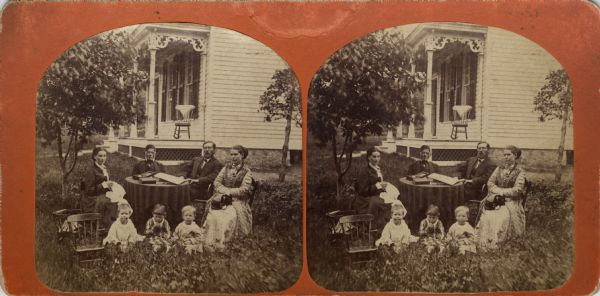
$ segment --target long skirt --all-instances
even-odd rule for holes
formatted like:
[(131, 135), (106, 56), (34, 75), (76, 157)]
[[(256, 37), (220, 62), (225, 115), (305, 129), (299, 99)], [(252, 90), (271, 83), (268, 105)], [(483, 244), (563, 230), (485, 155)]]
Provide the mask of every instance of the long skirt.
[(493, 210), (482, 210), (482, 214), (479, 221), (478, 228), (479, 246), (484, 250), (497, 248), (497, 244), (523, 235), (525, 230), (525, 215), (524, 210), (520, 202), (507, 199), (506, 198), (505, 205)]
[(250, 206), (246, 200), (242, 200), (234, 199), (231, 205), (219, 210), (211, 208), (212, 197), (208, 202), (205, 212), (206, 212), (206, 218), (204, 221), (203, 226), (205, 229), (206, 245), (214, 245), (218, 247), (221, 247), (223, 243), (228, 242), (234, 239), (242, 238), (248, 236), (252, 230), (252, 214)]
[(81, 208), (84, 213), (91, 213), (93, 212), (101, 214), (101, 226), (107, 231), (115, 220), (116, 221), (118, 215), (116, 203), (111, 203), (109, 199), (104, 194), (94, 196), (82, 196), (80, 203)]
[(237, 222), (237, 215), (233, 206), (228, 206), (223, 209), (218, 210), (214, 209), (210, 209), (207, 215), (203, 226), (205, 233), (205, 245), (209, 248), (213, 247), (222, 248), (224, 243), (232, 240)]
[(358, 214), (372, 214), (374, 217), (372, 228), (377, 229), (380, 233), (389, 221), (391, 217), (391, 204), (386, 204), (382, 198), (378, 196), (370, 196), (368, 197), (360, 196), (356, 198), (354, 204), (354, 208)]

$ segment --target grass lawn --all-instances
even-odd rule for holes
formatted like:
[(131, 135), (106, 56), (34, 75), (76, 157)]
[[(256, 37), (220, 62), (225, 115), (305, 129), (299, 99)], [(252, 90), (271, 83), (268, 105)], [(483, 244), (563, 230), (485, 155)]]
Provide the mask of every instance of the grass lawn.
[[(553, 183), (553, 174), (536, 173), (526, 207), (527, 230), (523, 238), (508, 242), (493, 252), (461, 255), (439, 254), (428, 254), (419, 244), (413, 244), (401, 254), (396, 254), (385, 248), (380, 248), (377, 252), (375, 262), (350, 268), (341, 245), (328, 243), (325, 213), (346, 207), (350, 198), (343, 199), (339, 205), (335, 198), (336, 178), (329, 149), (316, 147), (309, 138), (307, 157), (307, 237), (308, 265), (311, 276), (320, 285), (333, 291), (400, 291), (423, 292), (467, 292), (539, 290), (556, 288), (563, 284), (569, 277), (573, 268), (573, 174), (567, 171), (561, 184)], [(397, 154), (383, 154), (381, 163), (382, 172), (386, 180), (398, 186), (398, 179), (406, 174), (406, 167), (412, 161)], [(356, 158), (345, 180), (351, 180), (357, 176), (358, 168), (365, 165), (365, 158)]]
[[(36, 161), (36, 232), (35, 249), (37, 274), (41, 281), (50, 288), (61, 291), (120, 291), (202, 293), (206, 292), (221, 293), (256, 293), (280, 291), (292, 286), (298, 279), (302, 264), (301, 223), (302, 199), (301, 182), (297, 174), (293, 174), (282, 183), (269, 179), (277, 174), (261, 170), (261, 176), (264, 181), (261, 194), (253, 205), (253, 234), (244, 240), (230, 244), (226, 250), (189, 255), (177, 247), (166, 253), (156, 253), (145, 243), (138, 244), (127, 253), (105, 252), (103, 262), (95, 268), (81, 268), (75, 263), (74, 256), (66, 242), (57, 240), (51, 213), (55, 210), (72, 206), (78, 193), (77, 180), (91, 163), (89, 154), (82, 156), (72, 176), (73, 181), (70, 185), (70, 198), (60, 199), (60, 171), (57, 164), (57, 158), (38, 150), (39, 157)], [(137, 160), (118, 154), (109, 154), (107, 165), (112, 179), (121, 184), (130, 173), (133, 165)], [(183, 171), (181, 166), (166, 167), (167, 173), (177, 173)]]

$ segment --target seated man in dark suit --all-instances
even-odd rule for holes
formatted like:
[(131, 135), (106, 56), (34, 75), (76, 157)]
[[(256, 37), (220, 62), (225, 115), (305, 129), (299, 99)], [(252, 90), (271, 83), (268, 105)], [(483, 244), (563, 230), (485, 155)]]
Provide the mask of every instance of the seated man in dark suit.
[(463, 179), (465, 179), (465, 198), (468, 200), (481, 200), (486, 194), (481, 192), (483, 186), (488, 180), (497, 166), (489, 159), (488, 154), (490, 146), (487, 142), (479, 142), (477, 146), (477, 156), (469, 158), (466, 162), (458, 166), (458, 169)]
[(414, 175), (420, 173), (420, 172), (435, 173), (439, 172), (439, 166), (428, 160), (431, 154), (431, 149), (428, 145), (424, 145), (420, 147), (420, 160), (415, 162), (410, 165), (408, 171), (408, 175)]
[(164, 166), (155, 160), (156, 154), (156, 148), (153, 144), (148, 144), (145, 148), (145, 159), (137, 163), (133, 168), (132, 175), (136, 175), (141, 174), (147, 172), (164, 172)]
[(212, 184), (215, 179), (223, 167), (223, 166), (214, 156), (216, 145), (214, 142), (208, 141), (203, 144), (202, 156), (193, 158), (186, 177), (192, 180), (191, 185), (191, 197), (194, 199), (200, 199), (204, 200), (208, 199), (207, 192), (209, 185)]

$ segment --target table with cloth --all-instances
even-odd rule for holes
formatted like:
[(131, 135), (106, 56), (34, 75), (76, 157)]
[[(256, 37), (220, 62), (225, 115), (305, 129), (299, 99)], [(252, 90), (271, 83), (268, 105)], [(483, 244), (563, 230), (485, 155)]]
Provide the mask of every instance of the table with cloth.
[(178, 185), (158, 180), (156, 184), (143, 184), (132, 177), (126, 177), (125, 182), (126, 198), (133, 210), (131, 218), (138, 232), (143, 233), (145, 229), (145, 224), (152, 215), (153, 207), (158, 203), (165, 205), (167, 209), (167, 214), (166, 218), (173, 230), (182, 220), (181, 209), (185, 206), (191, 204), (190, 197), (190, 186), (188, 182)]
[(440, 211), (440, 218), (446, 230), (455, 222), (455, 218), (454, 211), (456, 207), (465, 204), (464, 185), (462, 182), (455, 185), (448, 185), (434, 181), (429, 184), (416, 184), (404, 177), (400, 179), (400, 199), (404, 205), (408, 212), (405, 219), (413, 235), (418, 234), (419, 226), (420, 222), (425, 218), (427, 209), (430, 204), (434, 204), (438, 206)]

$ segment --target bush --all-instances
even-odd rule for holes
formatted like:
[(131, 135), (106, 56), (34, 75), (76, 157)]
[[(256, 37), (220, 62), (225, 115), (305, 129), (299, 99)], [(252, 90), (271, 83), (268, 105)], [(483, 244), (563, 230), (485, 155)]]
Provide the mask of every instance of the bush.
[(298, 236), (296, 238), (300, 238), (300, 230), (302, 227), (302, 189), (301, 184), (273, 181), (269, 180), (262, 183), (260, 192), (258, 197), (256, 197), (253, 206), (253, 220), (256, 225), (263, 225), (281, 232), (288, 232), (293, 229), (293, 234)]

